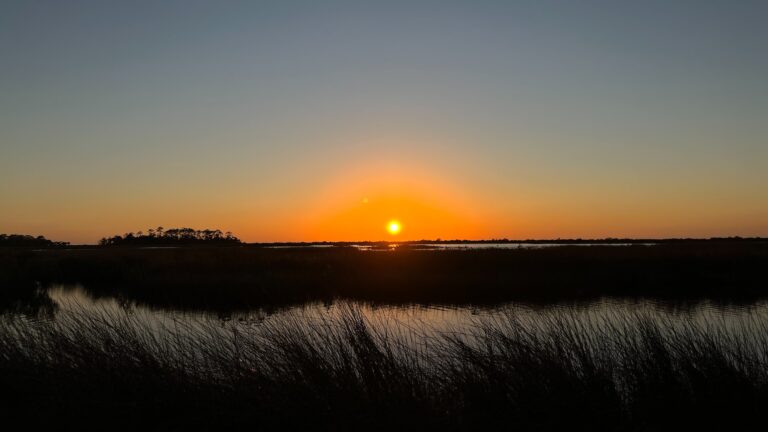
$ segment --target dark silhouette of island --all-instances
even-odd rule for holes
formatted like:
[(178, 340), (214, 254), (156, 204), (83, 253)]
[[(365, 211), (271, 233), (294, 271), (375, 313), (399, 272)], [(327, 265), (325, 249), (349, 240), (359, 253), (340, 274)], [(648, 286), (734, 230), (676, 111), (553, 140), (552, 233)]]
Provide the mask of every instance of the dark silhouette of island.
[(21, 234), (0, 234), (0, 247), (52, 247), (65, 246), (69, 244), (68, 242), (53, 241), (45, 238), (43, 235), (36, 236)]
[(218, 229), (214, 230), (209, 229), (199, 230), (191, 228), (172, 228), (166, 230), (161, 226), (154, 229), (150, 228), (146, 233), (140, 231), (136, 233), (130, 232), (123, 235), (116, 235), (112, 237), (101, 238), (98, 245), (105, 246), (171, 246), (194, 245), (228, 245), (239, 244), (242, 242), (230, 232), (225, 233)]

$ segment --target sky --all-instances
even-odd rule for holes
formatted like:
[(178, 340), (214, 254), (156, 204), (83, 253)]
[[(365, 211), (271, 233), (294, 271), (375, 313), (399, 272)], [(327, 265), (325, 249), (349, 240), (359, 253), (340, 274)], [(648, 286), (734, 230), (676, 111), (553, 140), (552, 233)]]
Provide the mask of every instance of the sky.
[[(94, 243), (101, 237), (159, 226), (223, 229), (247, 241), (387, 240), (432, 239), (768, 236), (768, 1), (582, 1), (578, 0), (484, 1), (293, 1), (65, 1), (0, 1), (0, 232), (33, 234), (76, 243)], [(385, 228), (391, 219), (400, 221), (403, 230), (394, 237)]]

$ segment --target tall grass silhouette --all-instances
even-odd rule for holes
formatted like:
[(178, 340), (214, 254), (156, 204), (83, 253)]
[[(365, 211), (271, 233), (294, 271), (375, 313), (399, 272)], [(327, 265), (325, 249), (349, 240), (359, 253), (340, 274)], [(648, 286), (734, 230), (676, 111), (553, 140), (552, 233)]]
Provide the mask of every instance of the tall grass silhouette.
[(153, 320), (135, 311), (77, 309), (60, 314), (56, 319), (36, 319), (19, 315), (4, 315), (0, 320), (0, 389), (6, 421), (22, 421), (31, 426), (76, 425), (87, 427), (180, 429), (233, 427), (339, 429), (440, 429), (513, 428), (519, 430), (651, 430), (698, 427), (703, 429), (744, 427), (757, 418), (768, 400), (768, 318), (752, 315), (733, 323), (673, 319), (661, 314), (621, 312), (599, 315), (563, 309), (523, 316), (510, 313), (477, 318), (468, 328), (436, 331), (425, 326), (381, 325), (356, 307), (347, 307), (337, 314), (325, 313), (309, 317), (296, 312), (249, 324), (203, 319)]

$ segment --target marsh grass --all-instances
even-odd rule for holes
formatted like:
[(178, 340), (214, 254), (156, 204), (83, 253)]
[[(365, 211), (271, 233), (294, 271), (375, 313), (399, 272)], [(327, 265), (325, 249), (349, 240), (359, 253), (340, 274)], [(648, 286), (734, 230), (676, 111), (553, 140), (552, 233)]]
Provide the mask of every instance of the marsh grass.
[(568, 246), (543, 249), (417, 250), (406, 248), (384, 252), (361, 251), (348, 247), (274, 249), (251, 246), (225, 247), (188, 247), (168, 249), (113, 248), (30, 250), (0, 249), (0, 307), (15, 300), (4, 301), (2, 296), (30, 293), (29, 287), (62, 284), (80, 284), (94, 297), (115, 297), (153, 307), (203, 311), (232, 311), (271, 307), (288, 307), (312, 301), (332, 301), (338, 299), (394, 304), (494, 305), (503, 302), (551, 303), (594, 300), (603, 297), (649, 297), (690, 301), (712, 299), (722, 302), (748, 302), (767, 297), (765, 270), (768, 266), (768, 244), (763, 242), (706, 242), (659, 244), (655, 246)]
[(669, 430), (678, 428), (743, 429), (761, 417), (768, 398), (768, 319), (753, 314), (727, 324), (718, 320), (701, 321), (648, 312), (596, 314), (567, 308), (523, 316), (511, 313), (480, 317), (462, 328), (437, 331), (424, 326), (380, 321), (351, 305), (336, 313), (313, 314), (288, 313), (253, 323), (223, 322), (209, 319), (157, 320), (136, 311), (77, 309), (59, 313), (56, 319), (36, 319), (21, 315), (4, 315), (0, 321), (0, 385), (5, 419), (32, 426), (70, 426), (118, 429), (171, 429), (245, 427), (267, 429), (425, 429), (458, 430), (500, 428), (522, 430)]

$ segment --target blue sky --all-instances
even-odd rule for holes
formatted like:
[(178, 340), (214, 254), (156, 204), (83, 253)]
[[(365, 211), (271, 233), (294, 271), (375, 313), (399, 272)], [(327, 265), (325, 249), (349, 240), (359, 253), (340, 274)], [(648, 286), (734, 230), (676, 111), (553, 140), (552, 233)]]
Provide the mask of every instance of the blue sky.
[[(375, 238), (377, 233), (329, 228), (329, 224), (350, 224), (331, 215), (363, 194), (386, 197), (390, 213), (419, 200), (452, 215), (454, 222), (441, 236), (519, 237), (768, 235), (768, 125), (768, 27), (764, 26), (768, 3), (756, 1), (283, 1), (268, 2), (188, 1), (4, 1), (0, 11), (0, 231), (37, 233), (65, 240), (91, 243), (103, 235), (161, 225), (211, 226), (231, 230), (250, 240), (277, 240)], [(442, 233), (410, 231), (413, 237)], [(397, 182), (381, 179), (396, 172)]]

